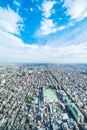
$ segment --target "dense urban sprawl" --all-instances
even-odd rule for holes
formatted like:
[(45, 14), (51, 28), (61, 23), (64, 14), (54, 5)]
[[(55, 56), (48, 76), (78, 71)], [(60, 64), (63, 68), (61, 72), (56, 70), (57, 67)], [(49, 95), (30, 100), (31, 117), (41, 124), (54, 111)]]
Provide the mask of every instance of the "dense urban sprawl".
[(33, 65), (19, 65), (13, 64), (11, 65), (0, 65), (0, 130), (87, 130), (87, 65)]

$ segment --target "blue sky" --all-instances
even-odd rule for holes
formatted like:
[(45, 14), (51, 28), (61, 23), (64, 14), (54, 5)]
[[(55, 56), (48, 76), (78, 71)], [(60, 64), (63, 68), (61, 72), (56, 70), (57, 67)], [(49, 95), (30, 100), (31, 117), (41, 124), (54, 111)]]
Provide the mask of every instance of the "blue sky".
[(83, 0), (79, 2), (79, 0), (0, 0), (0, 63), (31, 63), (87, 63), (87, 0)]

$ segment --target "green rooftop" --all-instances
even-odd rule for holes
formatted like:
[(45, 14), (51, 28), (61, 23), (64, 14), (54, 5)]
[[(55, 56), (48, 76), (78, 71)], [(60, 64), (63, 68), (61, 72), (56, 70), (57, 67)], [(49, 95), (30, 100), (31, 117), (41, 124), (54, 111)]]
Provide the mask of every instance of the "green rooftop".
[(50, 101), (48, 102), (57, 101), (57, 97), (56, 94), (55, 89), (49, 88), (46, 89), (45, 88), (43, 92), (44, 96), (44, 101)]

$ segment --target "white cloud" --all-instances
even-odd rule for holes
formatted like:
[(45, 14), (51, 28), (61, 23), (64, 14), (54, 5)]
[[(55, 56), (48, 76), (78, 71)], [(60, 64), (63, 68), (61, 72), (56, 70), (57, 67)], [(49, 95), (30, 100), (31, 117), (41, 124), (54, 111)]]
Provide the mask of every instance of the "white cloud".
[(61, 31), (62, 30), (66, 28), (68, 26), (61, 26), (57, 29)]
[(33, 8), (30, 8), (30, 11), (33, 12)]
[(87, 0), (79, 0), (81, 1), (77, 0), (63, 0), (64, 2), (63, 8), (64, 7), (68, 8), (67, 9), (67, 10), (66, 14), (70, 16), (72, 20), (73, 19), (77, 21), (83, 20), (86, 16), (87, 18)]
[(40, 8), (38, 5), (39, 10), (43, 11), (42, 12), (42, 17), (43, 15), (40, 25), (40, 27), (36, 32), (35, 36), (44, 36), (48, 35), (52, 33), (55, 33), (57, 30), (56, 23), (53, 22), (53, 19), (50, 19), (50, 15), (51, 17), (52, 13), (55, 13), (55, 9), (53, 9), (53, 7), (56, 3), (56, 1), (54, 0), (55, 1), (48, 0), (50, 1), (45, 0), (42, 4), (42, 5)]
[[(72, 35), (69, 33), (70, 35), (65, 37), (61, 37), (61, 39), (65, 39), (65, 42), (62, 42), (68, 44), (65, 46), (59, 45), (58, 46), (59, 41), (59, 39), (57, 39), (56, 43), (57, 43), (55, 47), (54, 44), (55, 41), (52, 40), (51, 42), (53, 42), (53, 46), (52, 44), (41, 45), (41, 46), (36, 44), (32, 45), (27, 44), (27, 45), (19, 38), (9, 33), (19, 33), (18, 24), (16, 23), (21, 22), (22, 22), (22, 18), (15, 12), (11, 9), (10, 8), (6, 9), (0, 8), (0, 62), (34, 62), (39, 63), (43, 62), (54, 63), (63, 63), (70, 62), (68, 63), (74, 62), (78, 63), (78, 62), (82, 63), (86, 62), (87, 64), (87, 41), (85, 38), (86, 36), (86, 30), (85, 25), (86, 25), (85, 23), (83, 28), (82, 26), (79, 32), (78, 28), (72, 31)], [(57, 28), (56, 24), (53, 21), (53, 20), (44, 16), (41, 21), (41, 26), (39, 31), (38, 29), (38, 35), (47, 35), (51, 33), (55, 33), (57, 30), (61, 30), (65, 28), (65, 26), (62, 26)], [(71, 37), (71, 36), (74, 36), (74, 38), (76, 34), (76, 36), (74, 45), (72, 45), (66, 43), (70, 42), (73, 43)], [(84, 31), (83, 36), (81, 32), (83, 29)], [(77, 38), (76, 40), (76, 38), (79, 37), (80, 42), (79, 43)], [(85, 40), (85, 43), (82, 39), (80, 38), (84, 38)], [(49, 14), (48, 17), (50, 17)], [(75, 44), (78, 43), (77, 45)]]
[[(20, 27), (22, 27), (22, 24), (21, 24), (23, 21), (21, 17), (15, 12), (10, 8), (8, 7), (9, 8), (4, 8), (0, 7), (0, 30), (11, 33), (19, 34), (20, 32), (19, 26)], [(20, 24), (17, 23), (21, 22), (20, 23)]]
[(66, 27), (70, 27), (68, 25), (64, 26), (58, 26), (56, 22), (54, 22), (54, 20), (50, 18), (53, 13), (55, 13), (55, 9), (52, 7), (58, 2), (54, 0), (54, 1), (49, 0), (48, 2), (47, 0), (43, 2), (41, 7), (39, 6), (38, 5), (38, 9), (42, 11), (42, 16), (43, 16), (40, 24), (40, 28), (36, 31), (35, 35), (36, 37), (41, 36), (45, 36), (50, 34), (55, 33), (58, 31), (60, 31), (66, 28)]
[(45, 63), (68, 63), (74, 63), (72, 62), (78, 63), (82, 63), (86, 62), (87, 64), (87, 42), (76, 45), (71, 45), (63, 46), (65, 45), (58, 47), (60, 46), (53, 47), (55, 46), (47, 45), (40, 45), (42, 46), (35, 44), (34, 45), (24, 44), (24, 43), (21, 39), (14, 36), (8, 33), (0, 31), (0, 62), (11, 62), (26, 62)]
[(41, 25), (40, 28), (37, 32), (37, 35), (40, 36), (42, 35), (43, 36), (53, 33), (55, 33), (57, 31), (56, 24), (52, 22), (54, 21), (50, 19), (44, 19), (41, 21)]
[(14, 4), (18, 7), (22, 6), (19, 4), (21, 3), (16, 0), (14, 0)]
[(57, 27), (56, 23), (54, 23), (52, 19), (43, 19), (41, 22), (41, 24), (40, 29), (36, 32), (36, 36), (45, 36), (50, 34), (55, 33), (58, 31), (60, 31), (66, 28), (68, 26), (61, 26)]
[(55, 12), (53, 8), (54, 4), (56, 4), (56, 1), (52, 1), (48, 0), (50, 1), (45, 1), (42, 3), (42, 7), (43, 15), (45, 18), (49, 18), (53, 12)]

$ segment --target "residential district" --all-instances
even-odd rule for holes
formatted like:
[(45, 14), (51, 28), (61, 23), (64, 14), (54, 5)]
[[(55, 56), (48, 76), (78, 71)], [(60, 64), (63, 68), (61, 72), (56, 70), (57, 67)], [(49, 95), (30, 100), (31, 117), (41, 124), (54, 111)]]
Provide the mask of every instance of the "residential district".
[(87, 130), (87, 65), (78, 65), (80, 64), (74, 65), (75, 64), (68, 65), (70, 64), (63, 65), (41, 64), (37, 65), (31, 64), (32, 65), (24, 64), (12, 64), (10, 65), (0, 65), (0, 130)]

